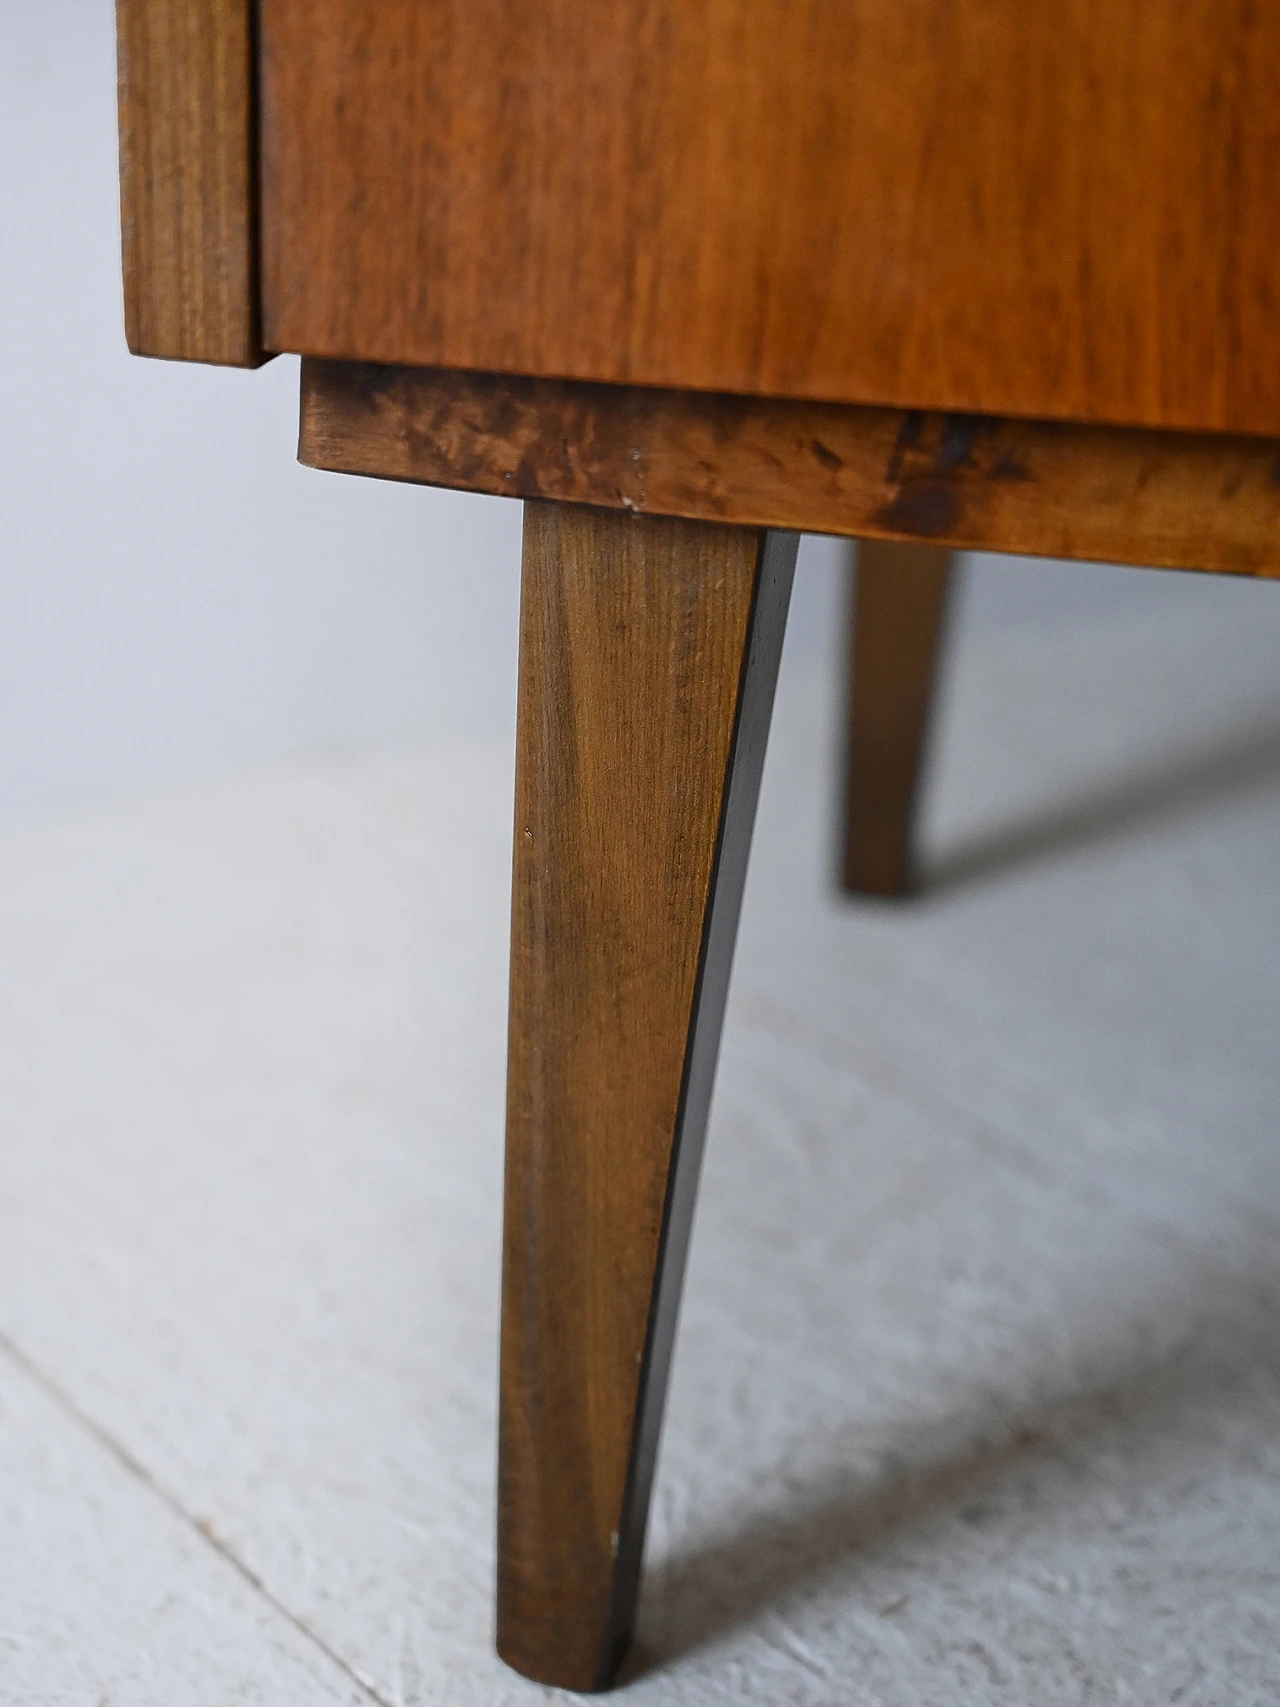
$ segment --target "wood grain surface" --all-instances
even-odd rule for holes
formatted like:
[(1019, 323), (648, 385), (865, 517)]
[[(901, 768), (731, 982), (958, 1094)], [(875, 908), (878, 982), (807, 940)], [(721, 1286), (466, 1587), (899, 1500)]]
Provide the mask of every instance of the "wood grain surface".
[(843, 886), (850, 892), (888, 897), (907, 894), (913, 886), (913, 832), (952, 570), (951, 554), (943, 549), (867, 540), (858, 547), (851, 602), (850, 671), (841, 872)]
[(1280, 434), (1280, 6), (1248, 0), (682, 0), (378, 0), (263, 0), (266, 321), (271, 347), (336, 357), (932, 409)]
[(526, 507), (517, 758), (500, 1416), (498, 1650), (509, 1663), (536, 1680), (583, 1690), (606, 1685), (629, 1637), (675, 1319), (797, 540), (755, 531), (533, 503)]
[(1280, 575), (1280, 441), (953, 416), (311, 361), (303, 363), (300, 456), (310, 466), (482, 491), (753, 525), (1055, 556), (1270, 576)]
[(257, 366), (261, 360), (257, 266), (255, 58), (252, 0), (117, 0), (121, 196), (126, 332), (129, 348), (136, 354), (238, 366)]

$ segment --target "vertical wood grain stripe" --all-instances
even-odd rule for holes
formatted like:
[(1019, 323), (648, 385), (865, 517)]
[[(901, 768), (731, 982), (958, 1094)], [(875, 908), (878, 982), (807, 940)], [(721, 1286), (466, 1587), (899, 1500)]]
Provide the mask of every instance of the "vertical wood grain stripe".
[(256, 201), (254, 0), (117, 0), (121, 199), (126, 332), (129, 348), (136, 354), (247, 367), (261, 364)]

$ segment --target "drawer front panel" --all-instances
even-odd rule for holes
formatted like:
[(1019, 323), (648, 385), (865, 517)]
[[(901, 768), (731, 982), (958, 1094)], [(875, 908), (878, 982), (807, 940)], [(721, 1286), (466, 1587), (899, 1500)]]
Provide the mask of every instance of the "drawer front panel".
[(269, 347), (360, 359), (820, 399), (1247, 432), (1280, 432), (1280, 10), (1247, 0), (575, 0), (260, 0), (265, 336)]

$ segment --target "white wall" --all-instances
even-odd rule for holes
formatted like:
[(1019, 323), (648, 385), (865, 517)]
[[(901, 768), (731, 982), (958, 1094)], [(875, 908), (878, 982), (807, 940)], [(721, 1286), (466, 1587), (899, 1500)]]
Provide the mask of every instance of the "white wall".
[(296, 465), (297, 361), (283, 358), (252, 375), (132, 359), (124, 349), (119, 264), (113, 17), (109, 0), (4, 0), (0, 16), (0, 332), (0, 817), (6, 818), (310, 749), (504, 728), (512, 707), (520, 509), (510, 503), (315, 474)]
[[(515, 503), (318, 474), (295, 465), (297, 362), (285, 358), (251, 375), (135, 360), (124, 351), (119, 275), (113, 20), (111, 0), (5, 0), (0, 10), (0, 490), (0, 823), (302, 752), (509, 733), (513, 707), (520, 509)], [(1116, 571), (985, 561), (968, 583), (963, 626), (1101, 621), (1174, 601), (1247, 599), (1261, 590)], [(787, 667), (793, 673), (834, 642), (843, 548), (831, 541), (806, 541), (793, 616)]]

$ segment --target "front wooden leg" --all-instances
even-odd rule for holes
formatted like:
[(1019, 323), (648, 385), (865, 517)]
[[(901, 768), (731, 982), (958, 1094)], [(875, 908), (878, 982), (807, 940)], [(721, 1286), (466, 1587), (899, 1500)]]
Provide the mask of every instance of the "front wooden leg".
[(681, 1282), (797, 544), (796, 535), (529, 502), (525, 515), (515, 833), (500, 1411), (498, 1651), (512, 1667), (542, 1682), (585, 1691), (607, 1687), (629, 1640)]

